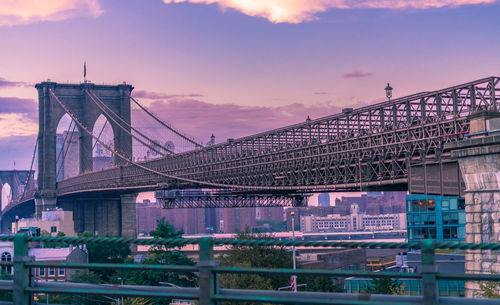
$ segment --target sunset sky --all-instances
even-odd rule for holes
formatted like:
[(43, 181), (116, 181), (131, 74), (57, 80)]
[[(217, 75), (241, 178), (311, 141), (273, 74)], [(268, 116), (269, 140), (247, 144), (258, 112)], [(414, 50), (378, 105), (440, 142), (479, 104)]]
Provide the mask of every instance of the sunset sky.
[(28, 169), (38, 127), (36, 92), (34, 83), (46, 80), (77, 83), (83, 81), (83, 61), (87, 62), (88, 79), (95, 83), (117, 84), (125, 81), (135, 86), (134, 95), (164, 120), (205, 142), (213, 132), (218, 141), (246, 135), (303, 121), (309, 115), (313, 118), (336, 113), (343, 107), (364, 105), (385, 100), (384, 87), (390, 81), (396, 97), (445, 87), (493, 75), (500, 75), (500, 2), (491, 0), (178, 0), (0, 0), (0, 157), (0, 169), (12, 169), (14, 160), (18, 169)]

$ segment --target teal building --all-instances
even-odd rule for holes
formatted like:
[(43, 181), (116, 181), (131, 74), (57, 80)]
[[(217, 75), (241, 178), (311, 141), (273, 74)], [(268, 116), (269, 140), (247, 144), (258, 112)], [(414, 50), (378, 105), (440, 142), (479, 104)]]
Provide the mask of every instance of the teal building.
[(435, 239), (439, 242), (444, 241), (465, 241), (465, 202), (463, 198), (454, 196), (448, 196), (426, 195), (415, 194), (406, 196), (407, 222), (408, 242), (419, 241), (426, 239)]

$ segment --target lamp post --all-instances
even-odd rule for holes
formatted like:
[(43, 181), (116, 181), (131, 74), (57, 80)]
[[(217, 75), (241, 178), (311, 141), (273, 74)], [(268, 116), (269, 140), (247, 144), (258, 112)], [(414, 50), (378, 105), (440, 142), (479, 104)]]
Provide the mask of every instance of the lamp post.
[[(291, 278), (291, 287), (292, 292), (297, 292), (297, 277), (296, 275), (292, 275)], [(295, 223), (294, 219), (295, 213), (294, 211), (291, 212), (292, 220), (292, 242), (296, 241), (295, 240)], [(297, 269), (296, 268), (296, 254), (295, 245), (292, 245), (292, 256), (293, 270)]]
[(391, 87), (389, 83), (387, 83), (387, 85), (385, 89), (386, 93), (386, 97), (388, 98), (389, 102), (392, 96), (392, 92), (393, 88)]

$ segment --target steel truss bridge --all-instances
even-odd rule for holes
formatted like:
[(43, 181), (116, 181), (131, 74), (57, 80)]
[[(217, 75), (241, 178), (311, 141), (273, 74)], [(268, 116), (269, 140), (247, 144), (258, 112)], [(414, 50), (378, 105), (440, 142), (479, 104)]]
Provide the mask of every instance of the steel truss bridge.
[[(285, 194), (325, 191), (346, 191), (380, 189), (407, 189), (410, 168), (426, 162), (438, 161), (444, 163), (453, 161), (443, 149), (445, 143), (462, 140), (469, 132), (468, 115), (479, 110), (498, 110), (498, 101), (500, 97), (500, 77), (490, 77), (435, 91), (424, 92), (356, 109), (345, 109), (341, 113), (237, 139), (229, 139), (223, 143), (206, 147), (197, 146), (192, 150), (175, 154), (167, 154), (155, 160), (135, 162), (129, 157), (113, 151), (114, 156), (123, 160), (123, 165), (101, 171), (85, 173), (57, 182), (57, 197), (74, 196), (90, 192), (130, 192), (163, 189), (209, 188), (233, 190), (240, 193)], [(90, 133), (89, 129), (52, 90), (51, 98), (63, 108), (83, 131)], [(87, 94), (94, 100), (99, 100), (99, 96), (89, 90)], [(33, 199), (26, 196), (15, 203), (23, 202)], [(92, 135), (95, 141), (100, 139)]]

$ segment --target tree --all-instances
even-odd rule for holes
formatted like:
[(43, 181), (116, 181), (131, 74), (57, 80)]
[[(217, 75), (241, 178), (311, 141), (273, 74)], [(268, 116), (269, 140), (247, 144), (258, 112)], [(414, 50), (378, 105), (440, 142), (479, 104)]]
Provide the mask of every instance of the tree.
[[(197, 284), (197, 276), (192, 272), (172, 272), (145, 270), (146, 271), (130, 272), (119, 271), (116, 275), (123, 278), (125, 284), (158, 286), (164, 283), (182, 287), (195, 287)], [(164, 265), (195, 265), (195, 262), (189, 258), (176, 247), (158, 245), (154, 245), (150, 249), (145, 259), (142, 263), (155, 265), (159, 264)], [(157, 223), (157, 228), (149, 234), (155, 238), (182, 238), (183, 231), (176, 231), (174, 227), (162, 218)], [(170, 300), (154, 300), (152, 304), (170, 304)], [(130, 258), (127, 263), (134, 263)]]
[[(70, 245), (67, 243), (56, 242), (52, 242), (48, 241), (50, 242), (44, 242), (44, 248), (50, 248), (63, 247), (67, 247)], [(51, 237), (52, 235), (48, 231), (44, 230), (43, 229), (40, 233), (40, 236), (47, 237)], [(63, 232), (57, 232), (56, 236), (54, 237), (63, 237), (67, 235)]]
[[(292, 257), (290, 251), (283, 246), (266, 246), (262, 245), (254, 246), (249, 246), (235, 245), (230, 247), (220, 259), (221, 266), (236, 267), (271, 268), (292, 268)], [(220, 274), (219, 279), (221, 288), (249, 289), (276, 290), (279, 288), (290, 284), (290, 278), (287, 276), (274, 275), (270, 276), (266, 276), (250, 274)], [(252, 235), (247, 227), (246, 230), (241, 232), (237, 232), (236, 238), (240, 240), (247, 240), (251, 239), (268, 240), (273, 237), (258, 233)]]
[[(86, 245), (88, 254), (89, 262), (92, 263), (110, 263), (119, 264), (124, 263), (127, 258), (130, 254), (131, 250), (129, 244), (115, 244), (111, 245), (102, 243), (95, 243), (91, 242)], [(100, 277), (103, 282), (116, 281), (116, 271), (112, 270), (96, 270), (95, 273)], [(78, 235), (81, 237), (95, 237), (95, 235), (87, 231), (86, 231)]]
[(372, 281), (371, 285), (367, 286), (367, 292), (373, 294), (401, 294), (404, 290), (404, 284), (403, 284), (398, 280), (393, 279), (386, 277), (382, 278), (374, 278)]

